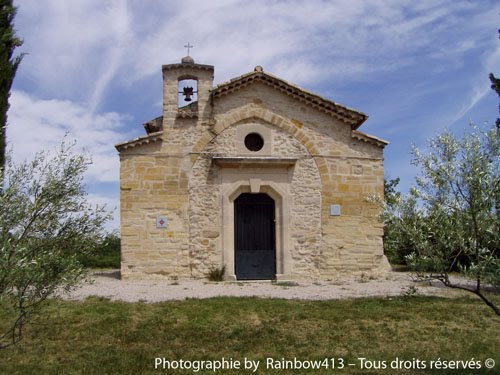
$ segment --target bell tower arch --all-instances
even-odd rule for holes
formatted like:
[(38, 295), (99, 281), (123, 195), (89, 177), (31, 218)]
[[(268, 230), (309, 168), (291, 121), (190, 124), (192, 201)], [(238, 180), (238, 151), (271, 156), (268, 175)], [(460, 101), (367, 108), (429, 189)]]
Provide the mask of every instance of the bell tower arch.
[(207, 119), (209, 115), (210, 97), (210, 90), (213, 86), (214, 68), (212, 65), (197, 64), (191, 56), (187, 56), (181, 59), (181, 63), (164, 65), (162, 66), (163, 78), (163, 122), (164, 126), (169, 127), (173, 126), (176, 118), (192, 118), (200, 120)]

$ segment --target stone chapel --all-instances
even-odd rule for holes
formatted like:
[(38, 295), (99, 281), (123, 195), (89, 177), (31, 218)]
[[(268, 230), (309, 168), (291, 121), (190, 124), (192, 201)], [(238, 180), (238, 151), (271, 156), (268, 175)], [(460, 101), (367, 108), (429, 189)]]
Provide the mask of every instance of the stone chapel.
[(204, 278), (211, 267), (224, 268), (226, 280), (335, 279), (364, 273), (368, 275), (384, 273), (389, 266), (383, 252), (383, 226), (378, 220), (378, 208), (365, 200), (369, 194), (383, 194), (384, 184), (383, 151), (388, 142), (357, 130), (368, 119), (365, 114), (308, 91), (267, 72), (261, 67), (213, 87), (214, 66), (195, 63), (192, 57), (186, 56), (179, 63), (163, 65), (163, 112), (161, 116), (143, 124), (147, 135), (116, 145), (120, 157), (121, 275), (125, 279), (165, 278), (170, 279)]

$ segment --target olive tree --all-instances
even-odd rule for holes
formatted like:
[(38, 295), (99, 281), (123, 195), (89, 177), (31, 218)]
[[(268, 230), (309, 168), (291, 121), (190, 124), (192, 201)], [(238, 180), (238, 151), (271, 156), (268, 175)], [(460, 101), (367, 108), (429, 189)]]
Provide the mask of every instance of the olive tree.
[(22, 339), (24, 326), (47, 298), (77, 285), (85, 276), (84, 269), (77, 259), (77, 255), (91, 250), (105, 235), (103, 225), (110, 217), (103, 207), (91, 207), (87, 201), (83, 178), (90, 161), (89, 156), (73, 153), (73, 146), (63, 142), (59, 149), (54, 153), (43, 152), (36, 154), (32, 161), (14, 164), (9, 156), (5, 173), (5, 187), (0, 199), (0, 308), (4, 309), (4, 313), (12, 319), (0, 334), (0, 349), (18, 342)]
[(384, 235), (383, 239), (384, 247), (384, 252), (388, 259), (393, 264), (406, 264), (406, 257), (413, 252), (415, 248), (412, 228), (416, 226), (417, 222), (420, 218), (415, 211), (415, 199), (402, 200), (402, 194), (395, 189), (399, 183), (400, 178), (384, 181), (384, 197), (383, 201), (378, 197), (372, 197), (376, 203), (384, 207), (384, 214), (380, 217), (384, 224)]
[[(500, 134), (497, 129), (483, 130), (471, 124), (471, 131), (459, 139), (447, 130), (429, 142), (429, 150), (425, 153), (416, 148), (413, 149), (413, 164), (420, 168), (420, 174), (410, 195), (402, 199), (393, 214), (400, 218), (411, 218), (411, 220), (399, 220), (399, 230), (405, 233), (406, 238), (411, 238), (414, 248), (412, 253), (407, 256), (407, 262), (417, 273), (420, 279), (438, 280), (448, 287), (461, 289), (474, 293), (500, 316), (500, 309), (484, 292), (484, 284), (500, 285)], [(464, 283), (453, 279), (450, 274), (456, 270), (469, 281)]]

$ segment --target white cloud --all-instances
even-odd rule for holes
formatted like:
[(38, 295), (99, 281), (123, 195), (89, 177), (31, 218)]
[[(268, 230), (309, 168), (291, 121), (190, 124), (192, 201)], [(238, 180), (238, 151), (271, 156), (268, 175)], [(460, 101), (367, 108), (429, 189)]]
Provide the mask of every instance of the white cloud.
[(81, 101), (86, 101), (91, 104), (90, 109), (96, 105), (105, 85), (112, 77), (123, 52), (131, 50), (127, 45), (129, 27), (128, 22), (126, 2), (122, 0), (115, 0), (103, 2), (99, 0), (71, 1), (63, 2), (55, 0), (44, 1), (32, 0), (20, 0), (15, 2), (18, 9), (16, 24), (19, 36), (25, 41), (20, 50), (27, 53), (20, 67), (20, 72), (31, 78), (37, 89), (44, 97), (69, 98)]
[(89, 181), (108, 182), (119, 180), (119, 159), (113, 145), (125, 139), (131, 134), (123, 130), (124, 116), (113, 112), (98, 114), (92, 114), (86, 107), (67, 100), (41, 100), (19, 91), (13, 91), (10, 99), (11, 107), (9, 111), (7, 134), (8, 143), (12, 146), (14, 159), (19, 160), (30, 159), (36, 151), (51, 149), (58, 145), (66, 134), (77, 141), (77, 146), (80, 150), (84, 150), (91, 155), (93, 162), (88, 171), (87, 176)]
[(489, 73), (493, 73), (498, 77), (500, 70), (500, 46), (498, 46), (484, 54), (482, 60), (482, 66), (479, 67), (478, 72), (474, 76), (474, 82), (471, 86), (471, 88), (465, 97), (457, 113), (449, 123), (452, 124), (461, 119), (466, 115), (480, 102), (488, 95), (492, 93), (489, 80), (487, 80)]
[(70, 98), (87, 102), (91, 111), (98, 108), (109, 84), (113, 82), (129, 87), (146, 78), (157, 78), (161, 64), (179, 61), (185, 53), (183, 46), (189, 41), (195, 46), (191, 53), (197, 62), (216, 65), (216, 81), (220, 82), (252, 70), (255, 65), (263, 65), (264, 69), (301, 85), (313, 85), (324, 80), (362, 80), (367, 75), (390, 72), (429, 59), (453, 59), (478, 46), (480, 34), (474, 32), (479, 28), (494, 25), (496, 13), (489, 8), (463, 1), (423, 1), (418, 3), (407, 1), (365, 1), (339, 0), (326, 2), (321, 0), (272, 2), (261, 0), (256, 1), (216, 0), (208, 2), (193, 1), (171, 2), (143, 1), (139, 2), (86, 0), (69, 2), (20, 0), (18, 20), (25, 32), (23, 49), (29, 53), (20, 68), (35, 80), (44, 97)]
[(129, 21), (129, 14), (126, 3), (118, 2), (112, 7), (113, 11), (113, 18), (116, 22), (113, 28), (114, 29), (112, 43), (108, 47), (109, 51), (104, 62), (101, 74), (98, 78), (89, 101), (89, 105), (91, 112), (95, 112), (101, 102), (107, 86), (109, 85), (126, 56), (125, 55), (126, 51), (131, 49), (128, 46), (128, 42), (131, 37)]
[(104, 206), (108, 212), (112, 213), (112, 217), (110, 221), (106, 223), (105, 228), (110, 232), (118, 229), (120, 225), (119, 214), (119, 210), (120, 208), (119, 203), (119, 198), (115, 197), (110, 197), (98, 194), (89, 194), (87, 198), (89, 203), (93, 206), (99, 205), (100, 206)]
[[(311, 73), (305, 78), (318, 79), (323, 72), (319, 67), (328, 64), (346, 66), (350, 63), (358, 65), (370, 59), (376, 61), (389, 55), (397, 59), (442, 42), (449, 30), (457, 25), (461, 20), (451, 16), (455, 10), (461, 10), (461, 3), (452, 8), (448, 6), (434, 7), (428, 6), (415, 13), (405, 1), (387, 2), (334, 1), (242, 2), (211, 2), (205, 7), (200, 7), (199, 2), (186, 1), (171, 11), (170, 21), (157, 25), (154, 32), (141, 42), (136, 48), (142, 58), (137, 60), (132, 73), (138, 78), (153, 73), (161, 63), (178, 60), (183, 51), (182, 46), (187, 37), (195, 46), (192, 54), (199, 60), (216, 64), (220, 71), (240, 74), (242, 67), (250, 68), (254, 64), (261, 64), (271, 69), (275, 66), (290, 66), (290, 75), (286, 70), (280, 74), (291, 79), (297, 69), (292, 65), (311, 66)], [(365, 64), (365, 73), (387, 68), (386, 64)], [(336, 68), (339, 75), (347, 73)], [(223, 80), (231, 77), (224, 73)], [(398, 67), (398, 60), (393, 64)], [(469, 28), (465, 23), (463, 29)]]
[[(183, 46), (189, 41), (195, 46), (191, 53), (196, 62), (215, 65), (215, 84), (252, 70), (255, 65), (262, 65), (264, 70), (312, 90), (320, 86), (335, 100), (337, 87), (343, 87), (346, 93), (350, 85), (373, 81), (371, 92), (348, 93), (348, 97), (373, 98), (373, 107), (379, 110), (387, 128), (393, 128), (392, 134), (412, 134), (407, 124), (417, 115), (433, 119), (432, 123), (444, 123), (465, 115), (483, 99), (489, 89), (478, 85), (478, 77), (491, 72), (500, 74), (498, 41), (497, 37), (498, 7), (494, 1), (472, 2), (463, 0), (423, 1), (399, 0), (307, 0), (270, 1), (222, 0), (205, 1), (193, 0), (174, 1), (78, 0), (17, 0), (16, 30), (25, 43), (19, 50), (27, 53), (16, 76), (9, 115), (8, 136), (16, 158), (27, 158), (36, 150), (49, 148), (59, 143), (66, 132), (93, 156), (94, 163), (88, 173), (89, 181), (114, 182), (118, 180), (119, 162), (113, 144), (135, 137), (143, 130), (137, 125), (131, 133), (122, 126), (130, 119), (116, 110), (133, 104), (122, 99), (122, 93), (139, 86), (144, 89), (161, 79), (161, 65), (180, 61), (186, 52)], [(436, 95), (455, 95), (445, 108), (438, 108), (433, 99)], [(456, 76), (456, 82), (439, 80), (447, 73), (461, 68), (460, 75)], [(417, 136), (434, 126), (421, 120)], [(414, 78), (412, 87), (403, 87), (407, 73)], [(402, 82), (401, 88), (392, 83), (388, 89), (387, 82)], [(144, 97), (144, 92), (138, 91), (131, 96)], [(129, 113), (142, 110), (136, 106)], [(371, 115), (370, 110), (359, 108)], [(116, 106), (110, 110), (109, 102)]]

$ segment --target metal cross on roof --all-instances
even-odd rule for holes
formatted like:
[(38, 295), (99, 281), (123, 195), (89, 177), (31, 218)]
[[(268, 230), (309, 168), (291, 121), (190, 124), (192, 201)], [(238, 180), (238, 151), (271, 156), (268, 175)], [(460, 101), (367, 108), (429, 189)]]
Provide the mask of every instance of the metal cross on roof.
[(189, 53), (189, 49), (194, 47), (188, 42), (188, 44), (183, 47), (187, 48), (188, 56), (190, 56)]

